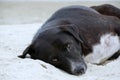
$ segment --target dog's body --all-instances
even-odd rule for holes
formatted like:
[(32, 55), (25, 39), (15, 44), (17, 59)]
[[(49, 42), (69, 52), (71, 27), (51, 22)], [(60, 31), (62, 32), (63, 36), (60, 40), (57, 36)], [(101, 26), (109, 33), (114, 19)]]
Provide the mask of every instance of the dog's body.
[[(27, 53), (29, 53), (33, 59), (40, 59), (51, 64), (68, 72), (75, 75), (79, 74), (83, 74), (86, 70), (86, 65), (84, 61), (83, 56), (85, 56), (85, 60), (92, 63), (99, 64), (103, 62), (111, 57), (117, 52), (119, 51), (120, 47), (120, 43), (119, 39), (120, 33), (120, 20), (118, 16), (114, 14), (115, 15), (110, 16), (102, 15), (102, 12), (99, 13), (98, 7), (94, 7), (90, 8), (82, 6), (70, 6), (72, 7), (67, 7), (59, 10), (48, 20), (36, 34), (30, 46), (24, 51), (22, 56), (19, 56), (23, 58), (24, 58)], [(107, 6), (111, 6), (112, 5), (105, 5)], [(116, 7), (114, 7), (112, 6), (114, 8)]]

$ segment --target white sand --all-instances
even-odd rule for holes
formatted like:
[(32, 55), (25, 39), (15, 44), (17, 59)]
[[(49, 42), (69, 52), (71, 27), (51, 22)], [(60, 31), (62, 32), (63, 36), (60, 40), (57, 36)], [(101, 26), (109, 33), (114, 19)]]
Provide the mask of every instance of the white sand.
[(74, 5), (78, 5), (89, 6), (87, 7), (92, 6), (106, 4), (110, 4), (120, 8), (120, 0), (119, 1), (113, 0), (113, 2), (109, 1), (105, 1), (107, 0), (103, 1), (99, 0), (100, 1), (92, 1), (94, 2), (88, 1), (83, 1), (85, 0), (81, 1), (81, 0), (77, 2), (76, 1), (70, 2), (46, 2), (48, 1), (44, 2), (45, 1), (41, 2), (43, 1), (39, 2), (13, 2), (15, 1), (11, 2), (0, 2), (0, 24), (27, 24), (25, 23), (29, 24), (30, 23), (43, 22), (45, 21), (57, 10), (64, 7)]
[(28, 58), (22, 59), (18, 58), (17, 56), (22, 53), (22, 52), (25, 48), (25, 47), (29, 45), (33, 36), (38, 29), (41, 25), (42, 24), (35, 24), (14, 25), (0, 25), (0, 80), (120, 80), (120, 57), (116, 60), (112, 61), (107, 64), (103, 66), (104, 65), (99, 66), (91, 64), (88, 64), (88, 68), (85, 75), (77, 76), (71, 75), (65, 72), (58, 69), (51, 65), (39, 60), (33, 60)]

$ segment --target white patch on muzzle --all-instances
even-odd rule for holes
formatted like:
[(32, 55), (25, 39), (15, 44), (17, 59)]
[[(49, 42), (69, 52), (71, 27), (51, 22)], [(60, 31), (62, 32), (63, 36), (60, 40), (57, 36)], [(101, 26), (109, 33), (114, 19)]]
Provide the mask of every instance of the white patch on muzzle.
[(100, 42), (100, 43), (96, 45), (93, 46), (93, 52), (88, 55), (85, 57), (85, 61), (90, 63), (97, 64), (103, 63), (105, 61), (113, 55), (114, 55), (114, 53), (118, 51), (120, 49), (120, 45), (119, 36), (117, 35), (110, 34), (106, 34), (102, 36), (101, 35)]

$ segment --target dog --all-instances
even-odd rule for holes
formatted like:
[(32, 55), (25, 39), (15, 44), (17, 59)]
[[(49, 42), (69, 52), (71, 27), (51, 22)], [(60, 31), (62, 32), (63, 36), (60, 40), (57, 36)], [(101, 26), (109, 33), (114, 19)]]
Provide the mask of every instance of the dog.
[(56, 67), (61, 69), (71, 74), (76, 75), (84, 74), (86, 72), (87, 68), (86, 62), (89, 62), (95, 64), (100, 64), (104, 62), (109, 59), (113, 59), (118, 57), (119, 56), (120, 42), (119, 35), (120, 37), (120, 9), (112, 5), (106, 4), (102, 5), (89, 7), (81, 6), (71, 6), (60, 9), (53, 14), (42, 26), (37, 32), (32, 41), (30, 45), (24, 50), (23, 54), (18, 57), (23, 58), (25, 58), (28, 53), (30, 55), (32, 59), (37, 59), (42, 60), (55, 66)]

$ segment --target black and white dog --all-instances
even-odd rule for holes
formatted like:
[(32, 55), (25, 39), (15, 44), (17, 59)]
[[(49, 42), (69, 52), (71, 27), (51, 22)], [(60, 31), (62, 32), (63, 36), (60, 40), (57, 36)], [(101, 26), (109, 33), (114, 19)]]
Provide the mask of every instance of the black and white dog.
[(65, 71), (74, 75), (84, 74), (87, 68), (87, 67), (85, 62), (89, 62), (91, 63), (98, 64), (102, 63), (108, 59), (117, 58), (119, 54), (120, 44), (120, 38), (119, 40), (120, 32), (120, 9), (117, 8), (111, 5), (105, 4), (105, 5), (89, 7), (79, 6), (72, 6), (64, 8), (63, 8), (54, 13), (51, 18), (46, 21), (42, 27), (38, 31), (34, 37), (32, 42), (19, 57), (24, 58), (25, 58), (26, 54), (30, 54), (32, 59), (39, 59), (51, 64)]

